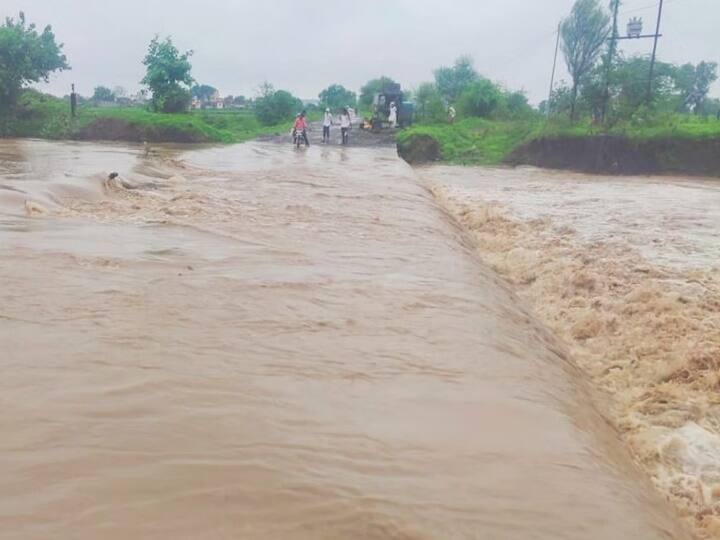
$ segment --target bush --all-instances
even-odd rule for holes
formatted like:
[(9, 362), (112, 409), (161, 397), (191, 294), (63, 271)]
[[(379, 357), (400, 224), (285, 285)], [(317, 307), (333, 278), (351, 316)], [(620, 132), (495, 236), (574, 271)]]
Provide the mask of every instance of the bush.
[(279, 90), (257, 98), (255, 105), (255, 113), (259, 121), (266, 125), (274, 125), (291, 120), (295, 114), (302, 109), (302, 102), (287, 91)]
[(480, 79), (467, 85), (461, 94), (458, 100), (458, 111), (460, 115), (467, 117), (480, 117), (487, 118), (491, 116), (499, 110), (503, 104), (504, 98), (503, 94), (500, 88), (490, 81), (486, 79)]
[(179, 86), (176, 86), (166, 91), (166, 92), (161, 101), (161, 110), (165, 113), (172, 113), (187, 112), (190, 107), (192, 99), (190, 91)]
[(424, 122), (435, 123), (442, 122), (447, 119), (447, 111), (446, 106), (435, 84), (431, 83), (422, 83), (415, 92), (416, 109), (417, 115), (420, 120)]

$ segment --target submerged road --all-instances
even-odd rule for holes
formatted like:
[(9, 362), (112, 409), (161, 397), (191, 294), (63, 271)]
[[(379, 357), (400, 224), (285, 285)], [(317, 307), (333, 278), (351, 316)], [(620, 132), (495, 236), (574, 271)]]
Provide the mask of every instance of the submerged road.
[[(0, 528), (2, 540), (251, 539), (687, 539), (673, 514), (631, 463), (616, 436), (591, 405), (588, 387), (554, 340), (480, 261), (412, 172), (390, 149), (320, 148), (299, 151), (269, 143), (182, 152), (166, 149), (146, 158), (134, 147), (0, 140), (0, 401), (0, 479)], [(117, 169), (125, 183), (102, 184), (108, 171)]]

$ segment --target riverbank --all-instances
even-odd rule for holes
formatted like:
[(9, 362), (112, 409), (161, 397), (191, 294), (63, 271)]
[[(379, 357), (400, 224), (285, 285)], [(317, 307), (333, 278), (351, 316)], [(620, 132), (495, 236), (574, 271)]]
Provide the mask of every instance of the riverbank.
[(467, 119), (454, 124), (416, 125), (398, 135), (398, 153), (409, 163), (414, 164), (438, 161), (450, 164), (471, 165), (531, 165), (545, 168), (562, 169), (604, 174), (659, 174), (676, 173), (704, 176), (720, 176), (720, 122), (714, 119), (683, 115), (674, 115), (644, 126), (620, 125), (604, 132), (589, 124), (548, 123), (543, 120), (492, 121), (481, 119)]
[(71, 117), (67, 102), (61, 99), (30, 90), (24, 92), (14, 114), (0, 118), (0, 135), (6, 137), (35, 138), (55, 140), (74, 140), (187, 143), (239, 143), (259, 137), (289, 131), (289, 124), (270, 126), (262, 125), (251, 111), (194, 111), (183, 114), (170, 114), (154, 113), (142, 108), (79, 106), (75, 119)]

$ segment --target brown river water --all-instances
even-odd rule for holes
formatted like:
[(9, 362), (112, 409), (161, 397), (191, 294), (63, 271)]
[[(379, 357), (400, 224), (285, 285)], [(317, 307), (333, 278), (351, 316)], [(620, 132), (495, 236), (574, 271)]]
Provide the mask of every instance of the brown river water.
[[(439, 168), (414, 172), (389, 149), (323, 148), (295, 151), (288, 145), (253, 143), (226, 148), (156, 149), (149, 155), (134, 146), (3, 140), (0, 149), (0, 539), (246, 539), (681, 539), (693, 537), (642, 451), (654, 443), (659, 464), (663, 447), (641, 423), (653, 414), (636, 412), (630, 427), (619, 421), (638, 401), (640, 374), (622, 366), (603, 379), (592, 368), (599, 360), (555, 327), (525, 283), (500, 255), (509, 242), (535, 254), (557, 244), (554, 260), (575, 266), (575, 249), (599, 235), (622, 234), (627, 215), (642, 236), (645, 222), (620, 206), (607, 224), (597, 222), (566, 193), (575, 184), (593, 184), (556, 173)], [(660, 435), (680, 441), (663, 474), (691, 476), (713, 497), (713, 483), (703, 475), (716, 466), (709, 402), (706, 408)], [(661, 272), (694, 272), (700, 288), (712, 257), (683, 221), (677, 225), (678, 250), (663, 249), (658, 264), (643, 262), (641, 277)], [(703, 182), (675, 187), (666, 212), (682, 207), (685, 189), (707, 189), (691, 201), (707, 210), (719, 191)], [(624, 194), (628, 206), (657, 204), (624, 184), (607, 182), (597, 207), (614, 208), (610, 194)], [(696, 470), (675, 471), (688, 460), (683, 443), (704, 433)], [(515, 173), (524, 179), (502, 209), (494, 202)], [(631, 247), (606, 249), (624, 268), (623, 257), (650, 257)], [(707, 380), (673, 383), (704, 397)], [(713, 214), (702, 215), (696, 228), (712, 236)], [(525, 253), (525, 273), (545, 268)], [(676, 225), (657, 216), (658, 236)], [(548, 305), (558, 303), (555, 290), (547, 290)], [(606, 390), (613, 379), (621, 399)], [(555, 190), (572, 204), (564, 205), (552, 195)]]

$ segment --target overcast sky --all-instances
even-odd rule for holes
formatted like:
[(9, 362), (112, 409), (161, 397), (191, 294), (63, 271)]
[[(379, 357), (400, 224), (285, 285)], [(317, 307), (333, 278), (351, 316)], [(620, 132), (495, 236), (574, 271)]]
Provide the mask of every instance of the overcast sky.
[[(41, 26), (51, 24), (62, 43), (73, 70), (53, 77), (51, 84), (42, 88), (59, 95), (67, 93), (71, 82), (75, 82), (80, 93), (88, 96), (96, 85), (122, 86), (131, 91), (137, 90), (144, 73), (141, 59), (153, 34), (171, 35), (181, 49), (194, 49), (193, 74), (197, 81), (218, 87), (222, 94), (253, 96), (259, 83), (266, 80), (303, 98), (314, 98), (327, 85), (338, 82), (355, 91), (370, 78), (385, 74), (411, 88), (432, 77), (433, 68), (450, 63), (461, 54), (473, 55), (478, 71), (512, 89), (524, 89), (535, 104), (547, 95), (558, 21), (569, 12), (574, 0), (89, 0), (1, 0), (0, 13), (4, 18), (23, 10), (29, 20)], [(658, 57), (673, 62), (720, 61), (720, 0), (666, 0)], [(621, 28), (631, 15), (643, 16), (648, 31), (654, 30), (658, 0), (623, 0)], [(621, 45), (626, 52), (650, 52), (652, 40)], [(560, 79), (567, 76), (560, 58)], [(720, 96), (720, 85), (716, 85), (712, 93)]]

